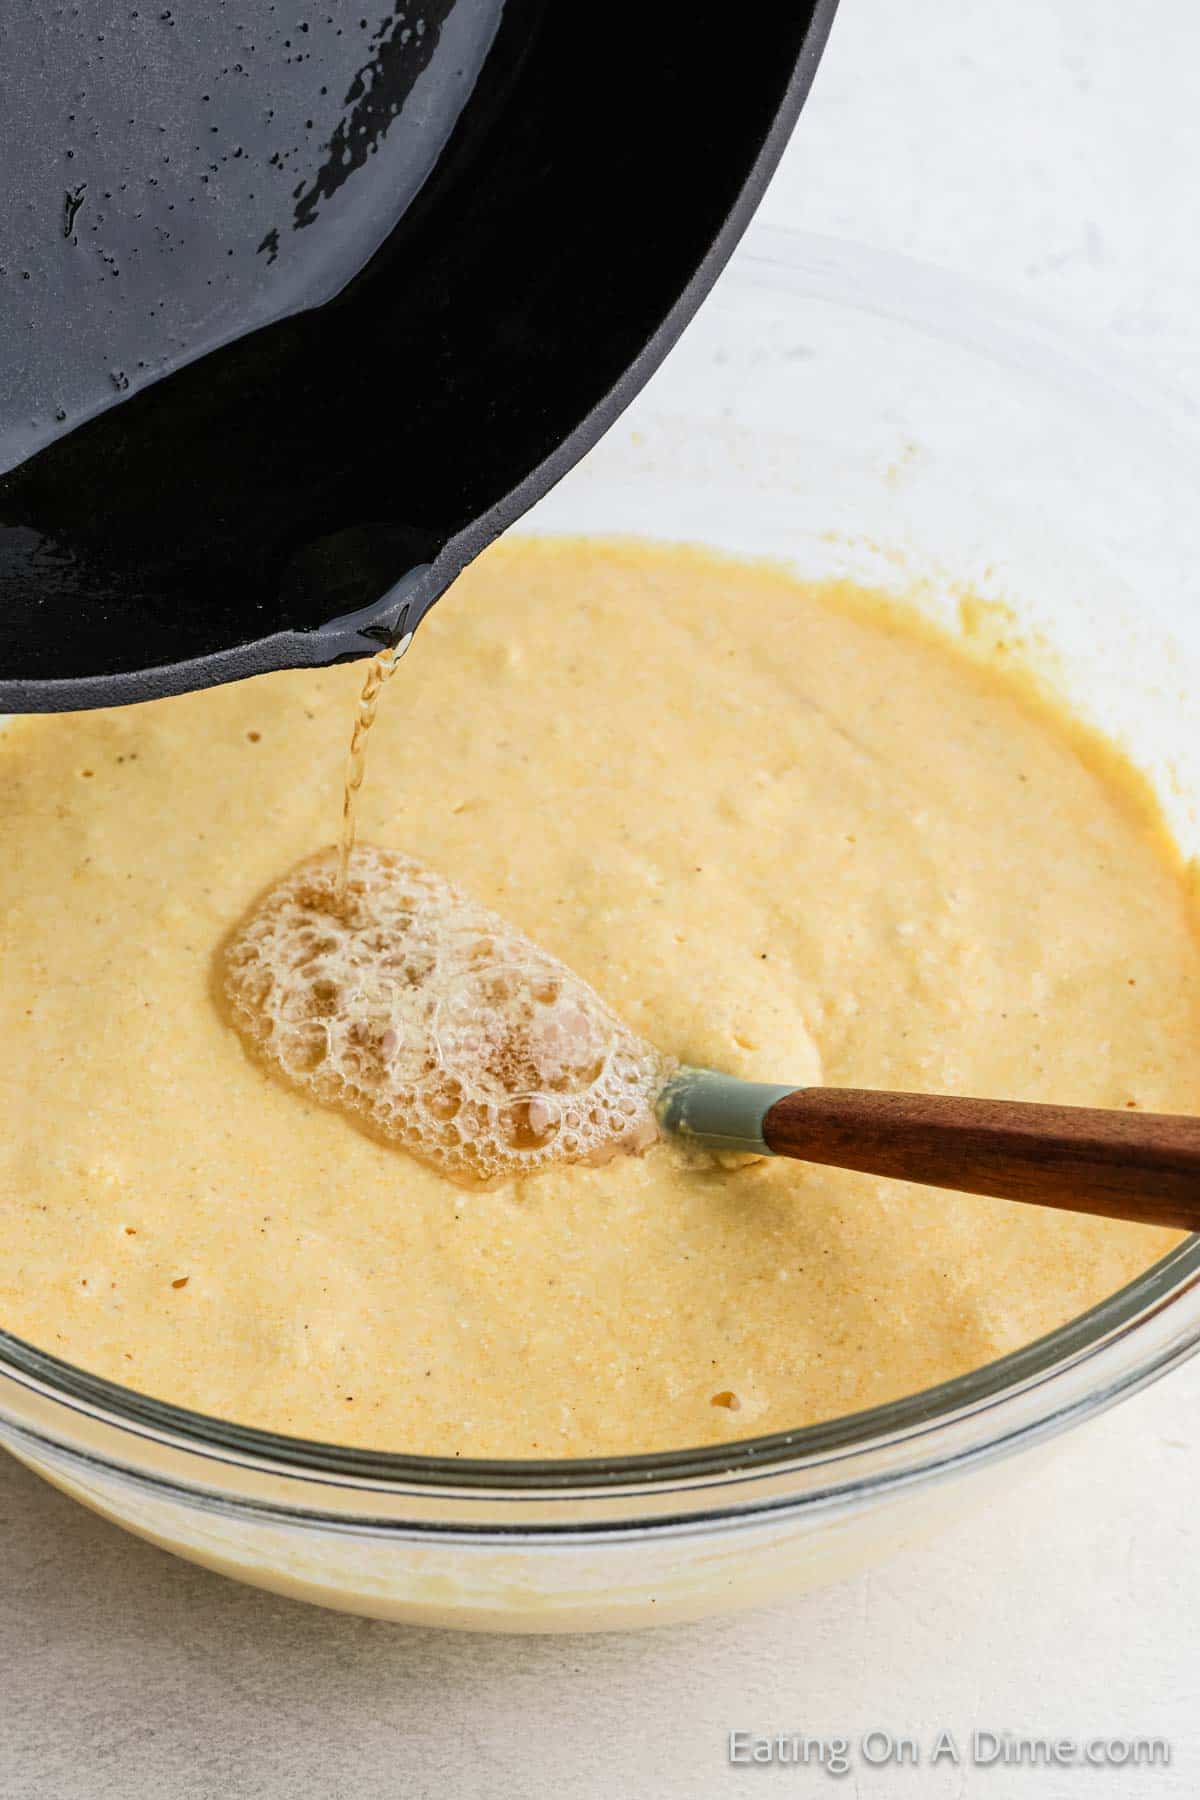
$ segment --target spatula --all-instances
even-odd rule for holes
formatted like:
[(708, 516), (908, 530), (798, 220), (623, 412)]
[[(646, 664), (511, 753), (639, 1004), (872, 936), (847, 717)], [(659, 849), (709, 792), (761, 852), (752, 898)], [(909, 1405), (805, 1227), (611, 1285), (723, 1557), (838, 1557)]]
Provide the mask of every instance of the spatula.
[(703, 1148), (776, 1155), (934, 1186), (1184, 1230), (1200, 1230), (1200, 1118), (1015, 1101), (831, 1087), (793, 1087), (746, 1082), (711, 1070), (684, 1067), (675, 1071), (664, 1088), (657, 1109), (662, 1130)]

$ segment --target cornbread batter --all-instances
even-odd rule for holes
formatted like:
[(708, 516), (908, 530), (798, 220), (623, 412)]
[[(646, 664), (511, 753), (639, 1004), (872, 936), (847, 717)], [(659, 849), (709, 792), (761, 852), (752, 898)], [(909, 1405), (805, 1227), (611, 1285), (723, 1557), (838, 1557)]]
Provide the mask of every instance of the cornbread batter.
[[(444, 1454), (565, 1455), (659, 1449), (792, 1426), (885, 1400), (974, 1367), (1054, 1326), (1113, 1290), (1170, 1245), (1172, 1234), (786, 1163), (723, 1166), (670, 1145), (470, 1192), (277, 1080), (248, 1056), (219, 1003), (218, 948), (262, 891), (332, 837), (359, 669), (291, 673), (126, 710), (18, 720), (0, 736), (0, 1325), (116, 1381), (211, 1413), (310, 1437)], [(1145, 791), (1113, 754), (1007, 679), (860, 593), (803, 585), (772, 569), (623, 544), (506, 542), (489, 552), (426, 623), (379, 712), (362, 800), (361, 841), (411, 853), (504, 916), (586, 979), (630, 1026), (670, 1055), (755, 1078), (930, 1089), (1165, 1110), (1200, 1110), (1200, 951), (1186, 881)]]

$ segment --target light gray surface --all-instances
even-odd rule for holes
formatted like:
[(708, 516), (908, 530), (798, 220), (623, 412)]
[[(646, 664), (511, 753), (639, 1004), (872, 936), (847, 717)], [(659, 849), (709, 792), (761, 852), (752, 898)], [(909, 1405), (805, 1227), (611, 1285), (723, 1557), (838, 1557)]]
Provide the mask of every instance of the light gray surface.
[[(1026, 1796), (1072, 1794), (1194, 1796), (1200, 1783), (1195, 1694), (1197, 1379), (1190, 1369), (1098, 1421), (1039, 1476), (930, 1547), (895, 1560), (859, 1580), (775, 1610), (637, 1635), (527, 1639), (422, 1632), (331, 1614), (240, 1587), (187, 1565), (91, 1516), (11, 1463), (0, 1461), (4, 1612), (0, 1618), (0, 1792), (6, 1800), (277, 1800), (384, 1800), (553, 1793), (596, 1800), (759, 1792)], [(729, 1768), (725, 1740), (730, 1729), (858, 1735), (875, 1726), (913, 1734), (926, 1749), (943, 1726), (964, 1746), (973, 1728), (1081, 1735), (1163, 1735), (1175, 1743), (1173, 1766), (1143, 1777), (1081, 1770), (855, 1769), (841, 1784), (814, 1772)]]
[[(1097, 1793), (1132, 1799), (1200, 1793), (1195, 1510), (1200, 1481), (1200, 1365), (1193, 1365), (1070, 1441), (1048, 1473), (933, 1544), (850, 1584), (776, 1611), (636, 1637), (536, 1641), (443, 1636), (322, 1614), (198, 1572), (92, 1518), (12, 1464), (0, 1461), (0, 1796), (7, 1800), (149, 1800), (153, 1797), (507, 1796), (550, 1790), (565, 1796), (717, 1795), (732, 1792), (994, 1795), (1003, 1800)], [(1190, 228), (1200, 154), (1200, 7), (1182, 0), (1137, 9), (1120, 0), (847, 0), (800, 132), (764, 208), (765, 219), (897, 248), (1006, 287), (1103, 331), (1200, 399), (1200, 246)], [(724, 1733), (733, 1728), (857, 1736), (874, 1725), (915, 1735), (925, 1748), (942, 1725), (964, 1741), (974, 1727), (1074, 1736), (1160, 1734), (1174, 1741), (1172, 1767), (1150, 1772), (855, 1768), (840, 1784), (817, 1772), (728, 1768)]]

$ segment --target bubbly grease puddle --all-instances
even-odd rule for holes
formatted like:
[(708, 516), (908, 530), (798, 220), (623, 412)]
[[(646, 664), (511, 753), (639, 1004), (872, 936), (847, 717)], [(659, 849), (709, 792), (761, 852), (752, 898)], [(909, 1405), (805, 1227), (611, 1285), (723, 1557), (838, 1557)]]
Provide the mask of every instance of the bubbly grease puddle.
[(344, 782), (341, 830), (336, 850), (307, 860), (267, 892), (224, 949), (225, 995), (239, 1031), (287, 1081), (353, 1114), (455, 1180), (482, 1184), (534, 1171), (549, 1162), (604, 1161), (619, 1150), (645, 1148), (657, 1135), (653, 1103), (671, 1063), (625, 1027), (586, 983), (505, 920), (480, 906), (444, 878), (399, 852), (356, 846), (358, 800), (380, 696), (411, 644), (408, 636), (370, 661), (356, 707)]
[(487, 1182), (532, 1172), (551, 1162), (601, 1161), (621, 1149), (644, 1148), (656, 1136), (653, 1103), (669, 1064), (618, 1019), (587, 984), (502, 918), (482, 907), (441, 876), (399, 853), (361, 845), (342, 856), (332, 851), (302, 863), (267, 893), (225, 948), (224, 987), (237, 1028), (279, 1074), (318, 1099), (357, 1115), (378, 1132), (458, 1181)]

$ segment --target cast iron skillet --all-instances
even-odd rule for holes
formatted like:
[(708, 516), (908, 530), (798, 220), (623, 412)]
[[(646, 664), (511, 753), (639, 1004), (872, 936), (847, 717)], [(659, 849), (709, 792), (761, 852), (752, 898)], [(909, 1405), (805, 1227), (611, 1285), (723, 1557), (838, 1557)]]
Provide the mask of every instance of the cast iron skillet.
[(20, 8), (0, 30), (0, 57), (9, 85), (0, 138), (11, 197), (0, 220), (0, 492), (0, 711), (61, 710), (135, 701), (276, 669), (359, 657), (411, 630), (463, 566), (576, 462), (634, 395), (690, 317), (750, 217), (804, 100), (836, 0), (777, 0), (749, 11), (671, 0), (629, 10), (591, 0), (400, 0), (382, 15), (346, 12), (347, 0), (230, 0), (175, 17), (169, 0), (84, 0), (77, 8)]

